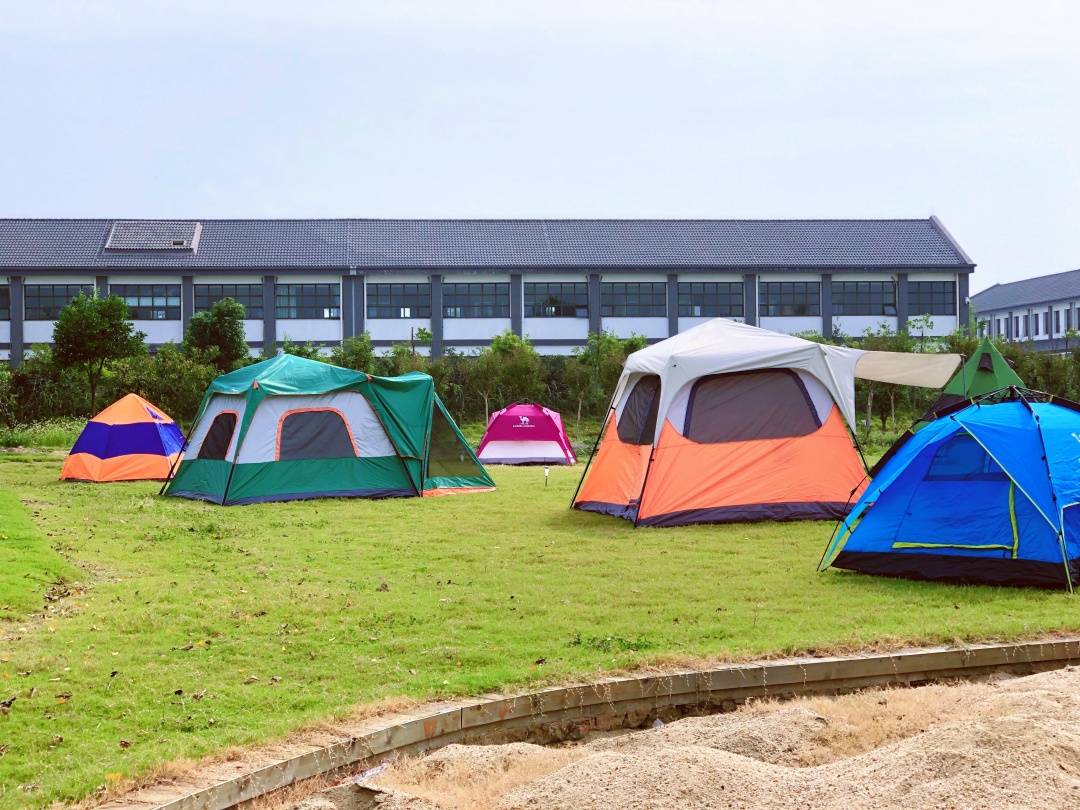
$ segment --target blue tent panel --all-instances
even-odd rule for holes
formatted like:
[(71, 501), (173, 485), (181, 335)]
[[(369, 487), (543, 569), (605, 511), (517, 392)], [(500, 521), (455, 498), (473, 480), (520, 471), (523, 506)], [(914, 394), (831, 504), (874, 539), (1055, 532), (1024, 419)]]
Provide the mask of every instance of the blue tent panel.
[[(885, 464), (852, 511), (827, 552), (824, 564), (877, 574), (942, 580), (1056, 587), (1071, 586), (1080, 556), (1080, 438), (1080, 412), (1058, 404), (1011, 402), (975, 405), (932, 424), (910, 437)], [(1077, 507), (1061, 510), (1062, 496), (1076, 497)], [(1064, 524), (1065, 556), (1058, 530)]]

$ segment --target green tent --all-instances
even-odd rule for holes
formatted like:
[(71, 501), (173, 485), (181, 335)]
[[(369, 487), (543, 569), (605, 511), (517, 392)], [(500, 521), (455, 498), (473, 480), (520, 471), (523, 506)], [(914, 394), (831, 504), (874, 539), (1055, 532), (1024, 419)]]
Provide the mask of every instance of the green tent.
[(989, 338), (983, 338), (972, 355), (961, 367), (942, 390), (941, 394), (921, 420), (924, 423), (934, 419), (937, 414), (958, 404), (991, 392), (1012, 386), (1022, 388), (1026, 387), (1024, 383), (1012, 369)]
[(393, 497), (448, 494), (493, 489), (494, 485), (437, 395), (432, 378), (422, 372), (384, 378), (290, 355), (281, 355), (218, 377), (210, 386), (201, 403), (179, 465), (165, 489), (165, 494), (228, 505), (324, 497)]

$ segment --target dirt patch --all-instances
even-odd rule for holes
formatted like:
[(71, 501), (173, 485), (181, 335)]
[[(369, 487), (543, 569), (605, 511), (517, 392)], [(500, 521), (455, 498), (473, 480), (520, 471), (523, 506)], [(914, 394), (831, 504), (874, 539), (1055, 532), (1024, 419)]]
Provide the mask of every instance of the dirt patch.
[(396, 802), (411, 794), (429, 806), (452, 810), (489, 808), (493, 810), (654, 808), (803, 807), (844, 808), (860, 806), (919, 808), (958, 807), (1066, 807), (1080, 801), (1080, 668), (1071, 668), (1022, 678), (1000, 679), (988, 683), (870, 691), (836, 698), (805, 698), (784, 703), (758, 702), (728, 714), (683, 719), (659, 727), (560, 749), (521, 744), (501, 746), (451, 746), (423, 759), (402, 761), (373, 779), (375, 786), (393, 788)]

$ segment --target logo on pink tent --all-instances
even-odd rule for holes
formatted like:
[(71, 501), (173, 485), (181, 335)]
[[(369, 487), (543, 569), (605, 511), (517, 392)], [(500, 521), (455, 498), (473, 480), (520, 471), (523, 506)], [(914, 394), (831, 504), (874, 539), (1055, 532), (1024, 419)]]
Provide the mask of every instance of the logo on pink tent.
[(527, 416), (522, 415), (518, 417), (519, 423), (513, 427), (518, 428), (527, 427), (529, 428), (533, 427), (530, 420), (531, 419)]

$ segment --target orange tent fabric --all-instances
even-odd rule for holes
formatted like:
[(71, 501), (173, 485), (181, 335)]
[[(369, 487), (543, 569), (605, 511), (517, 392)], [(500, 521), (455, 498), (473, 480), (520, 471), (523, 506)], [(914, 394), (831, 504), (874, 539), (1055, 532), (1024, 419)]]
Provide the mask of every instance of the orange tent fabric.
[(670, 526), (691, 523), (835, 518), (843, 515), (865, 486), (866, 470), (836, 404), (812, 378), (784, 368), (705, 376), (687, 385), (670, 410), (654, 442), (660, 386), (649, 374), (630, 384), (610, 414), (595, 455), (573, 504), (575, 508), (623, 517), (641, 525)]
[(184, 436), (173, 420), (159, 408), (136, 394), (128, 394), (105, 409), (89, 421), (65, 461), (60, 475), (60, 479), (99, 482), (167, 479), (184, 445)]

